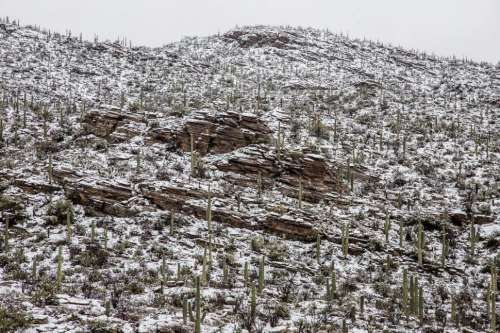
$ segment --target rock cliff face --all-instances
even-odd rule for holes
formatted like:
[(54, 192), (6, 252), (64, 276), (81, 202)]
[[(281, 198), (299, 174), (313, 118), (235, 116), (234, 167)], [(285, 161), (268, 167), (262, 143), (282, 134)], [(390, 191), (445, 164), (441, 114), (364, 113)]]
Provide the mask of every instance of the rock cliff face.
[[(499, 69), (489, 64), (441, 58), (312, 29), (241, 27), (218, 36), (185, 40), (162, 48), (128, 47), (119, 43), (93, 43), (1, 21), (0, 30), (0, 260), (0, 331), (193, 332), (196, 298), (192, 281), (201, 278), (202, 332), (338, 332), (346, 327), (353, 332), (457, 332), (456, 326), (469, 333), (491, 330), (493, 303), (500, 301), (492, 290), (499, 262), (500, 230), (499, 223), (500, 139), (497, 132)], [(253, 308), (252, 285), (257, 289)]]
[(257, 183), (260, 174), (264, 187), (279, 186), (281, 191), (288, 197), (298, 197), (299, 187), (302, 186), (303, 200), (317, 203), (322, 200), (326, 200), (329, 194), (346, 192), (348, 188), (340, 178), (345, 175), (340, 166), (329, 163), (323, 156), (293, 151), (277, 154), (277, 150), (270, 150), (265, 146), (253, 146), (242, 150), (236, 155), (216, 165), (220, 171), (233, 173), (238, 175), (229, 175), (227, 179), (238, 185), (242, 183), (248, 185), (252, 182)]
[(93, 134), (99, 137), (105, 138), (114, 143), (126, 141), (135, 136), (141, 134), (141, 130), (144, 126), (145, 122), (144, 118), (134, 114), (122, 112), (118, 109), (111, 110), (107, 109), (93, 109), (86, 113), (83, 120), (83, 129), (85, 134)]
[(230, 152), (236, 149), (257, 143), (266, 143), (270, 141), (270, 137), (271, 131), (264, 122), (254, 115), (250, 114), (243, 114), (235, 112), (216, 113), (202, 112), (195, 112), (192, 116), (188, 118), (181, 132), (177, 133), (177, 141), (181, 148), (186, 152), (190, 151), (191, 134), (193, 136), (194, 144), (194, 149), (203, 155), (210, 153), (218, 154)]
[[(252, 114), (242, 114), (235, 112), (226, 112), (222, 113), (205, 110), (195, 112), (185, 119), (179, 120), (176, 128), (148, 128), (146, 138), (151, 142), (160, 142), (168, 144), (175, 144), (185, 152), (191, 151), (191, 137), (194, 148), (200, 155), (225, 153), (253, 144), (270, 142), (271, 132), (265, 123)], [(110, 142), (117, 143), (129, 140), (133, 137), (140, 135), (147, 127), (147, 122), (143, 117), (127, 112), (121, 112), (116, 110), (94, 109), (87, 113), (83, 120), (84, 133), (108, 139)]]

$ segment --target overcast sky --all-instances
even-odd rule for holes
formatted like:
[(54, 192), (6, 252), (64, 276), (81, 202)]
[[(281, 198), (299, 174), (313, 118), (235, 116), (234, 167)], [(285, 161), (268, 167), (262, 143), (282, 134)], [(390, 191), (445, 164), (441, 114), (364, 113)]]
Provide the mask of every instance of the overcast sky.
[(0, 0), (0, 15), (22, 20), (20, 24), (34, 24), (64, 33), (68, 28), (75, 34), (81, 33), (90, 40), (97, 33), (101, 39), (112, 39), (125, 36), (135, 44), (158, 46), (178, 40), (184, 36), (205, 36), (225, 31), (238, 25), (252, 25), (259, 24), (305, 26), (328, 28), (332, 31), (348, 33), (352, 36), (364, 37), (410, 48), (416, 48), (440, 55), (453, 55), (498, 63), (500, 59), (500, 0), (196, 0)]

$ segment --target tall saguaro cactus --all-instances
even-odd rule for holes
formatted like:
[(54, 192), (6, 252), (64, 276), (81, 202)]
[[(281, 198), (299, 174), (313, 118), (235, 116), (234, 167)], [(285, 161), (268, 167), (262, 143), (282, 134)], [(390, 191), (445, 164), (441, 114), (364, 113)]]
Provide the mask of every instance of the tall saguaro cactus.
[(258, 277), (258, 291), (259, 295), (263, 291), (265, 284), (265, 272), (264, 268), (265, 260), (263, 255), (260, 261)]
[(198, 276), (196, 277), (195, 286), (196, 289), (195, 294), (195, 333), (201, 333), (201, 302), (200, 281), (200, 277)]
[(418, 315), (419, 321), (421, 325), (423, 324), (424, 308), (423, 288), (424, 287), (420, 287), (418, 291)]
[(421, 267), (423, 263), (424, 247), (424, 235), (422, 223), (419, 223), (418, 227), (417, 238), (417, 247), (416, 245), (418, 259), (418, 263)]
[(198, 174), (199, 158), (198, 152), (194, 149), (194, 138), (192, 132), (190, 135), (190, 145), (191, 165), (191, 176), (195, 176)]
[(331, 279), (330, 294), (331, 292), (330, 298), (333, 299), (335, 298), (337, 290), (336, 272), (335, 268), (333, 268), (331, 272)]
[(449, 251), (449, 241), (447, 238), (446, 232), (447, 231), (443, 230), (442, 241), (441, 264), (444, 267), (446, 263), (446, 258), (448, 257)]
[(349, 242), (349, 224), (347, 223), (343, 225), (342, 232), (342, 249), (344, 257), (346, 258), (348, 254)]
[(389, 234), (391, 227), (391, 221), (389, 217), (389, 215), (386, 211), (386, 216), (384, 224), (384, 232), (386, 244), (390, 243), (389, 242)]
[(57, 262), (56, 281), (56, 286), (57, 290), (60, 290), (62, 282), (63, 277), (63, 273), (62, 268), (63, 262), (62, 249), (60, 245), (58, 249)]
[(255, 318), (256, 312), (256, 290), (254, 285), (252, 283), (251, 290), (251, 307), (250, 316), (252, 319)]
[(48, 172), (49, 184), (52, 184), (53, 180), (53, 169), (52, 154), (49, 154), (49, 158), (47, 172)]
[(260, 201), (262, 198), (262, 175), (260, 171), (259, 170), (257, 177), (257, 190), (258, 200)]
[(206, 213), (206, 217), (208, 224), (208, 230), (210, 234), (211, 232), (212, 212), (212, 196), (210, 186), (210, 184), (209, 183), (208, 190), (207, 206)]
[(407, 270), (408, 269), (404, 268), (403, 273), (402, 296), (402, 302), (403, 312), (407, 315), (409, 315), (408, 306), (408, 275)]
[(321, 253), (321, 237), (319, 233), (317, 234), (316, 243), (316, 256), (318, 264), (320, 263)]
[(497, 269), (494, 263), (491, 266), (491, 276), (490, 293), (489, 293), (491, 305), (490, 306), (490, 311), (491, 317), (490, 322), (491, 330), (492, 332), (496, 332), (497, 327), (496, 322), (496, 305), (497, 283)]
[(71, 218), (71, 213), (69, 209), (68, 209), (66, 213), (66, 239), (68, 244), (70, 244), (72, 239), (72, 235)]

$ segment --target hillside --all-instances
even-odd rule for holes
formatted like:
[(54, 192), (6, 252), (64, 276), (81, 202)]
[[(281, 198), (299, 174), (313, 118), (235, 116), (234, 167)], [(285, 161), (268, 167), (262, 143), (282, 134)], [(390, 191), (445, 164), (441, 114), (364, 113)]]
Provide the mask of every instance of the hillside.
[(500, 67), (489, 64), (442, 57), (308, 28), (258, 26), (237, 28), (217, 36), (187, 38), (160, 48), (135, 47), (122, 42), (85, 41), (77, 36), (55, 34), (28, 26), (22, 28), (3, 19), (0, 24), (0, 216), (2, 235), (0, 259), (0, 330), (35, 332), (195, 332), (198, 321), (202, 332), (491, 332), (499, 315), (497, 284), (500, 261)]

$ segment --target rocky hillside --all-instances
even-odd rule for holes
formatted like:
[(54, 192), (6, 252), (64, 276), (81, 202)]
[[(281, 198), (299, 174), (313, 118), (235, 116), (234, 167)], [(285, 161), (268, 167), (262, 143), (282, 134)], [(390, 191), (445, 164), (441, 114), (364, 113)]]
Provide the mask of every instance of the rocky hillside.
[(206, 38), (190, 38), (159, 48), (134, 47), (123, 42), (88, 41), (2, 20), (0, 26), (0, 221), (1, 232), (0, 275), (0, 332), (492, 332), (500, 311), (497, 287), (500, 262), (500, 68), (491, 64), (446, 58), (312, 29), (284, 27), (244, 27)]

